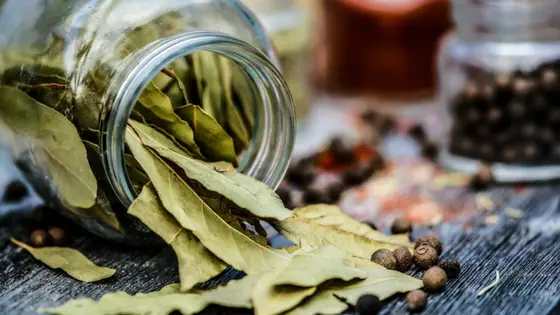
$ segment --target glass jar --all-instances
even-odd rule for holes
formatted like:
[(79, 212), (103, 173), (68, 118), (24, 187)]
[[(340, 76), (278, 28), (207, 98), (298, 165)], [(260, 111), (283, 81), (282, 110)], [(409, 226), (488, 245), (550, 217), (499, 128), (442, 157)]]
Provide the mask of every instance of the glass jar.
[[(254, 122), (249, 146), (241, 155), (238, 170), (262, 181), (274, 189), (279, 184), (288, 165), (293, 143), (295, 128), (295, 116), (290, 93), (277, 67), (278, 59), (264, 30), (252, 13), (236, 0), (174, 0), (164, 1), (142, 0), (56, 0), (25, 2), (7, 0), (0, 3), (0, 22), (4, 36), (0, 37), (0, 70), (5, 85), (9, 73), (16, 73), (24, 87), (38, 77), (22, 64), (37, 63), (41, 71), (53, 68), (50, 77), (64, 82), (63, 95), (51, 90), (36, 96), (73, 122), (82, 140), (88, 140), (99, 147), (93, 154), (88, 149), (88, 158), (98, 183), (97, 201), (93, 207), (97, 214), (72, 207), (60, 200), (60, 188), (53, 184), (54, 174), (42, 163), (37, 161), (37, 153), (42, 150), (40, 136), (14, 134), (10, 121), (4, 120), (1, 139), (12, 145), (15, 158), (43, 197), (63, 213), (96, 234), (113, 240), (141, 242), (151, 239), (149, 232), (140, 222), (126, 214), (126, 209), (137, 196), (125, 164), (126, 157), (124, 139), (126, 124), (141, 93), (152, 80), (157, 80), (163, 67), (178, 66), (181, 58), (202, 51), (213, 52), (235, 63), (240, 69), (241, 79), (248, 87), (249, 114)], [(74, 112), (83, 106), (74, 106), (80, 101), (85, 101), (88, 120), (78, 119)], [(28, 119), (41, 119), (30, 114)], [(11, 106), (3, 102), (0, 106)]]
[(311, 95), (310, 68), (309, 64), (311, 51), (310, 28), (310, 9), (305, 9), (310, 5), (305, 5), (296, 0), (243, 0), (241, 1), (254, 11), (262, 22), (264, 27), (268, 32), (279, 56), (280, 63), (282, 67), (282, 72), (287, 82), (293, 97), (296, 110), (296, 117), (298, 121), (303, 121), (310, 111), (311, 105)]
[(443, 148), (440, 158), (443, 165), (456, 170), (473, 173), (477, 171), (481, 163), (491, 164), (497, 181), (508, 182), (547, 180), (560, 177), (560, 60), (560, 8), (558, 1), (546, 0), (529, 1), (521, 0), (454, 0), (453, 5), (453, 16), (457, 29), (443, 40), (439, 57), (439, 81), (443, 130)]

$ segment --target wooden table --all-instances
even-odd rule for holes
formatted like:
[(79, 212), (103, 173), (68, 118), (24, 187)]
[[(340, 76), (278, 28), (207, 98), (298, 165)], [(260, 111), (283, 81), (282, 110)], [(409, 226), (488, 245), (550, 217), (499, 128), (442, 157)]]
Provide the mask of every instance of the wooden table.
[[(495, 188), (490, 194), (494, 200), (502, 199), (495, 207), (499, 218), (496, 224), (487, 225), (475, 218), (472, 230), (466, 231), (463, 223), (451, 222), (442, 223), (432, 232), (439, 233), (445, 246), (443, 256), (460, 259), (462, 266), (460, 278), (449, 281), (443, 293), (430, 295), (428, 307), (422, 314), (560, 314), (560, 186), (543, 186), (521, 193), (512, 188)], [(73, 246), (79, 249), (96, 263), (117, 269), (116, 277), (94, 284), (86, 284), (72, 279), (62, 272), (49, 269), (9, 242), (9, 237), (25, 238), (28, 232), (18, 221), (0, 222), (0, 315), (35, 314), (36, 308), (59, 305), (67, 300), (84, 296), (97, 299), (106, 293), (123, 290), (129, 293), (148, 292), (178, 281), (176, 261), (171, 249), (146, 249), (130, 248), (110, 243), (82, 232), (77, 232)], [(402, 298), (396, 298), (389, 301), (382, 314), (406, 314), (406, 306)], [(481, 297), (476, 297), (477, 291), (494, 281), (496, 269), (501, 272), (501, 280), (496, 287)], [(238, 272), (230, 270), (215, 281), (208, 283), (206, 288), (242, 275)], [(524, 217), (520, 219), (510, 218), (503, 213), (508, 206), (524, 210)], [(204, 314), (249, 314), (252, 312), (215, 309)], [(425, 230), (417, 229), (416, 236), (424, 234)], [(281, 238), (272, 239), (273, 244), (281, 243)], [(419, 276), (420, 272), (411, 272), (415, 276)]]

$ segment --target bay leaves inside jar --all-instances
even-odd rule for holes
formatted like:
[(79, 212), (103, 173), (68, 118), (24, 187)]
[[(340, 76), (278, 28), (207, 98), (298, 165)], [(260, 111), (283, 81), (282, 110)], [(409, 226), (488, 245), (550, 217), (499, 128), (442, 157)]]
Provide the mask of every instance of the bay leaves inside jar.
[(97, 192), (97, 181), (89, 165), (85, 148), (74, 125), (58, 112), (36, 101), (17, 88), (4, 86), (0, 88), (0, 117), (13, 132), (31, 138), (34, 142), (37, 159), (44, 164), (38, 166), (45, 166), (57, 188), (63, 202), (71, 207), (88, 208), (95, 204)]

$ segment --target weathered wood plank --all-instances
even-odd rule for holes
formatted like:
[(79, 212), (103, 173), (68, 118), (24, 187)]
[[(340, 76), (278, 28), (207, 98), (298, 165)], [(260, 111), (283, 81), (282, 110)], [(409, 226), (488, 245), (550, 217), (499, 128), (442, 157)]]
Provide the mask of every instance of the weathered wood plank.
[[(462, 262), (462, 272), (459, 278), (449, 282), (443, 293), (429, 295), (429, 307), (422, 314), (560, 314), (560, 221), (559, 198), (560, 186), (540, 188), (530, 193), (520, 195), (511, 189), (496, 189), (492, 195), (504, 196), (505, 201), (497, 206), (502, 210), (509, 206), (524, 210), (525, 217), (519, 220), (501, 216), (498, 224), (489, 226), (475, 225), (472, 232), (467, 232), (457, 223), (443, 223), (434, 232), (440, 234), (445, 245), (444, 257), (457, 258)], [(147, 292), (177, 281), (177, 267), (172, 251), (165, 249), (139, 249), (123, 247), (88, 235), (79, 236), (76, 246), (96, 263), (118, 269), (116, 277), (96, 284), (86, 284), (72, 279), (62, 272), (48, 269), (32, 259), (30, 255), (10, 244), (8, 240), (10, 236), (25, 238), (25, 228), (13, 223), (3, 223), (0, 228), (0, 314), (35, 314), (35, 308), (61, 304), (67, 300), (84, 296), (98, 298), (108, 292), (123, 290), (129, 293)], [(401, 297), (389, 302), (383, 314), (406, 314), (406, 305)], [(501, 270), (502, 281), (484, 296), (476, 298), (476, 293), (494, 280), (495, 270)], [(250, 314), (250, 312), (214, 309), (206, 314)], [(229, 271), (217, 281), (226, 281), (232, 277), (240, 276), (239, 272)], [(424, 231), (416, 231), (416, 235), (424, 235)], [(420, 276), (422, 272), (416, 271), (413, 275)]]

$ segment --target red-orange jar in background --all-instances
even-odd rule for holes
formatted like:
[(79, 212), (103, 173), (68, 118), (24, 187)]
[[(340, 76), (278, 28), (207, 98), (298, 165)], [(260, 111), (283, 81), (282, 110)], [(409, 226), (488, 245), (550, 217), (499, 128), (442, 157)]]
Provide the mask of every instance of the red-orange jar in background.
[(320, 37), (316, 44), (315, 68), (318, 87), (336, 94), (345, 94), (395, 98), (401, 99), (433, 96), (436, 83), (436, 68), (435, 61), (440, 37), (450, 28), (449, 2), (445, 0), (321, 0), (319, 11), (320, 18), (318, 22)]

